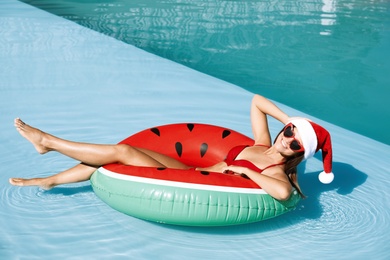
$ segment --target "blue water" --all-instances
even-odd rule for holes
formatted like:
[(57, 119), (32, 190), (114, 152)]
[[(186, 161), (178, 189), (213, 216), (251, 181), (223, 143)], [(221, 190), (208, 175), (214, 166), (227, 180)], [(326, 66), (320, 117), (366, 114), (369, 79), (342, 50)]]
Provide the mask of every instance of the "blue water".
[[(19, 188), (8, 184), (8, 177), (44, 177), (72, 166), (77, 162), (54, 153), (39, 156), (31, 145), (14, 130), (13, 119), (19, 116), (29, 123), (61, 137), (78, 141), (105, 143), (115, 143), (133, 133), (151, 126), (176, 122), (197, 122), (224, 125), (250, 136), (249, 107), (252, 93), (237, 86), (143, 51), (128, 44), (14, 0), (1, 0), (0, 5), (0, 125), (1, 129), (0, 142), (0, 259), (270, 259), (389, 259), (390, 207), (389, 146), (341, 127), (336, 124), (276, 102), (290, 114), (309, 117), (329, 128), (333, 140), (335, 181), (329, 185), (322, 185), (316, 178), (322, 167), (320, 155), (300, 166), (300, 184), (308, 198), (302, 201), (296, 210), (274, 219), (248, 225), (220, 228), (190, 228), (156, 224), (126, 216), (110, 208), (96, 197), (88, 182), (61, 186), (46, 192), (35, 187)], [(281, 127), (280, 123), (270, 120), (273, 137)]]
[(383, 115), (390, 115), (390, 106), (386, 105), (390, 96), (390, 47), (390, 1), (352, 0), (306, 0), (302, 1), (284, 0), (248, 0), (242, 1), (188, 0), (96, 1), (84, 1), (64, 0), (60, 1), (34, 0), (23, 0), (29, 3), (93, 29), (148, 51), (235, 84), (252, 92), (256, 92), (300, 110), (356, 132), (390, 145), (389, 122)]

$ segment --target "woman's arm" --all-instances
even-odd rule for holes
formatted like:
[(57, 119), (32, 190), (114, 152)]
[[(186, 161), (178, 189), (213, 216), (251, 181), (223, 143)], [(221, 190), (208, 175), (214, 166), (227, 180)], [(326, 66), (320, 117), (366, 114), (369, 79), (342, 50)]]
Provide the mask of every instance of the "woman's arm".
[(228, 165), (224, 162), (219, 162), (221, 163), (218, 163), (214, 165), (207, 167), (197, 167), (196, 170), (199, 171), (205, 171), (214, 172), (223, 173), (224, 168)]
[(251, 119), (252, 129), (255, 141), (256, 144), (271, 145), (271, 139), (269, 130), (268, 126), (267, 115), (271, 116), (278, 120), (284, 124), (286, 124), (289, 118), (287, 114), (285, 113), (269, 100), (262, 96), (257, 94), (252, 98), (251, 111)]
[(273, 175), (277, 177), (273, 177), (263, 174), (261, 174), (245, 167), (237, 166), (228, 166), (223, 170), (227, 170), (235, 172), (235, 173), (244, 174), (261, 187), (265, 191), (271, 196), (278, 200), (286, 200), (290, 197), (292, 190), (292, 186), (288, 180), (283, 172), (275, 172)]

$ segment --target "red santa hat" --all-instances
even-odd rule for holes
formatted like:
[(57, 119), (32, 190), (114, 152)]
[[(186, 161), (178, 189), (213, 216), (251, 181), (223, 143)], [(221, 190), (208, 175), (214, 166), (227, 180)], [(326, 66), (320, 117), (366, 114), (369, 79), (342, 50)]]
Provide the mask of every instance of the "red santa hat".
[(307, 159), (313, 156), (317, 151), (322, 150), (323, 166), (324, 170), (319, 175), (319, 179), (322, 183), (327, 184), (331, 183), (334, 179), (334, 175), (332, 171), (332, 151), (331, 138), (329, 133), (326, 129), (319, 125), (313, 122), (303, 118), (294, 118), (288, 123), (292, 123), (298, 130), (305, 150), (304, 154), (304, 158)]

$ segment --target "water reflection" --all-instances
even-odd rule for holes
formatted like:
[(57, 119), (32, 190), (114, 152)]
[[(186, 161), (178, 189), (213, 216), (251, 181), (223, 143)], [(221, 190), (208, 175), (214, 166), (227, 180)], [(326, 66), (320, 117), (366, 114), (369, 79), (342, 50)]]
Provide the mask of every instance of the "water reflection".
[(336, 14), (336, 0), (322, 0), (323, 4), (322, 8), (321, 21), (321, 25), (324, 26), (324, 30), (319, 33), (322, 35), (330, 35), (332, 32), (331, 28), (328, 27), (331, 26), (335, 24), (337, 15)]

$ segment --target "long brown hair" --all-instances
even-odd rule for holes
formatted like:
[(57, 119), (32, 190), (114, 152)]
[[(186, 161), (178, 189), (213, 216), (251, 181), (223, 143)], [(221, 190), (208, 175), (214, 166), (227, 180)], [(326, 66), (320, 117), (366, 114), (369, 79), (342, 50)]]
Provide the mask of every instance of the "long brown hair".
[(293, 155), (294, 156), (284, 157), (286, 158), (285, 169), (285, 173), (287, 176), (291, 184), (298, 192), (302, 198), (306, 197), (302, 192), (298, 183), (298, 174), (297, 167), (304, 157), (304, 152), (300, 152)]
[[(302, 198), (306, 197), (302, 192), (298, 183), (298, 174), (297, 167), (299, 163), (303, 161), (304, 157), (304, 152), (297, 152), (299, 153), (295, 153), (291, 156), (285, 156), (286, 161), (285, 162), (285, 173), (290, 183), (298, 192)], [(284, 130), (281, 130), (274, 140), (275, 144), (276, 140), (282, 132)]]

